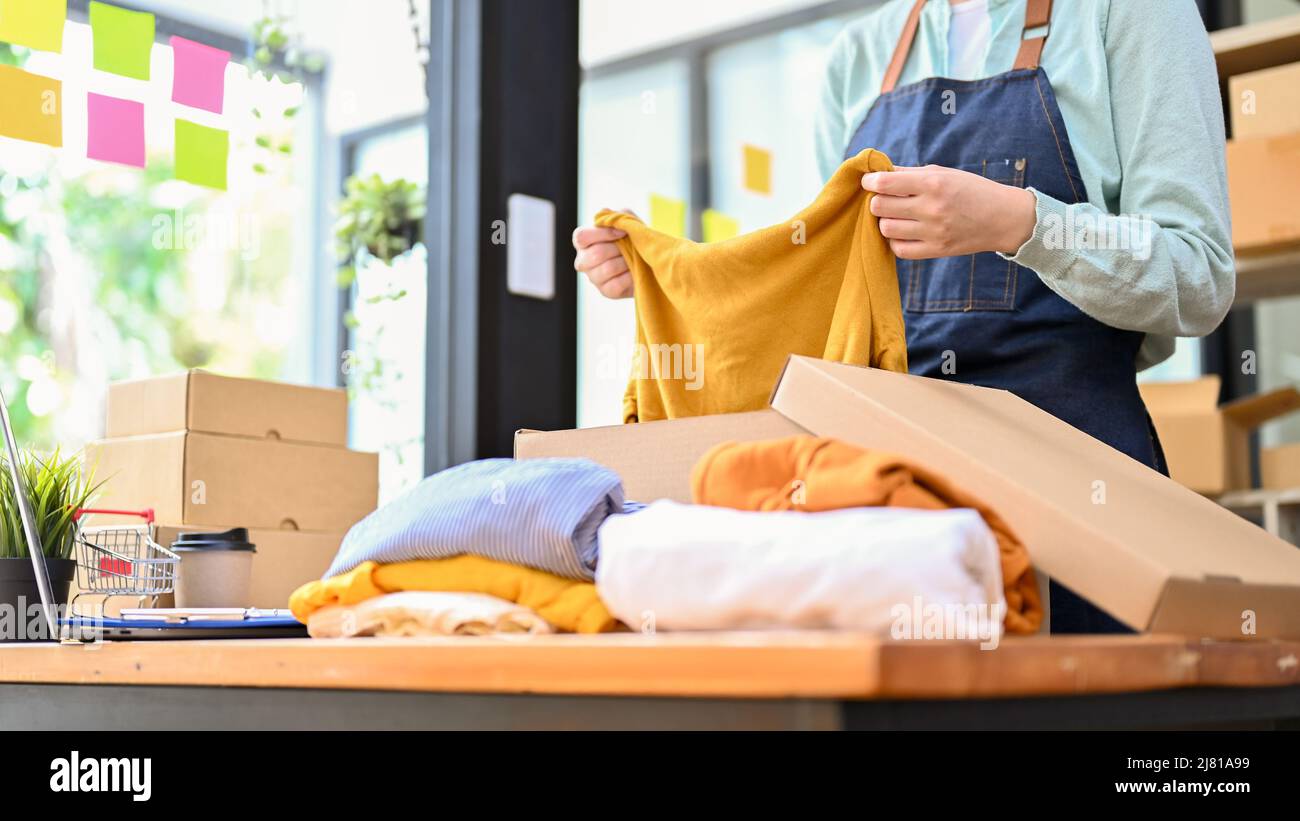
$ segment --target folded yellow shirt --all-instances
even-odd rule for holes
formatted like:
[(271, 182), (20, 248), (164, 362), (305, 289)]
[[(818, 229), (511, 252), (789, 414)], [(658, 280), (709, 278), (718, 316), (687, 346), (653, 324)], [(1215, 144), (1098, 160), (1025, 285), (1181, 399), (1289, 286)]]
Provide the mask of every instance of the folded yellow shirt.
[(599, 598), (594, 584), (567, 579), (546, 572), (472, 555), (464, 555), (448, 559), (422, 560), (382, 565), (372, 561), (363, 563), (347, 573), (303, 585), (292, 594), (289, 604), (294, 616), (305, 624), (313, 612), (328, 605), (352, 605), (384, 594), (405, 591), (431, 591), (483, 593), (530, 608), (558, 630), (581, 633), (599, 633), (614, 630), (618, 625)]
[(863, 173), (893, 169), (887, 156), (870, 148), (844, 162), (814, 202), (787, 222), (718, 243), (701, 244), (659, 232), (630, 214), (605, 210), (596, 215), (596, 224), (622, 229), (628, 236), (617, 241), (633, 276), (636, 306), (636, 359), (624, 401), (624, 421), (630, 422), (762, 409), (790, 353), (907, 372), (905, 335), (894, 257), (867, 205), (873, 195), (860, 187)]

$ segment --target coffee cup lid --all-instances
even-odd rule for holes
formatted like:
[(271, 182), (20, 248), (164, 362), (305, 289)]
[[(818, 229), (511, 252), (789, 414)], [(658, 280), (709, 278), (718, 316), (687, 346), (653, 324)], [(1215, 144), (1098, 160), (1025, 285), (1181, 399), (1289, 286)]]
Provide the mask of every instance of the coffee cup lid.
[(171, 550), (175, 552), (228, 550), (232, 551), (256, 551), (255, 545), (248, 541), (248, 533), (246, 528), (235, 528), (223, 532), (193, 533), (181, 533), (171, 545)]

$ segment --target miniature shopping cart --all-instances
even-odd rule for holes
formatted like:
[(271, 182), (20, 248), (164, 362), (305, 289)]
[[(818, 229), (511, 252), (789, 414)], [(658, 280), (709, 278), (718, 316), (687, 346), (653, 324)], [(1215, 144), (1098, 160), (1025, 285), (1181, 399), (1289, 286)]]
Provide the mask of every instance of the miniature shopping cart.
[[(75, 540), (78, 591), (72, 602), (73, 615), (88, 615), (78, 610), (78, 599), (84, 596), (99, 596), (101, 609), (110, 597), (135, 597), (139, 607), (156, 606), (158, 597), (173, 590), (179, 558), (176, 554), (158, 545), (152, 537), (153, 510), (138, 511), (97, 509), (79, 509), (73, 514), (77, 524)], [(140, 517), (146, 522), (141, 525), (84, 526), (84, 517), (93, 514), (104, 514)]]

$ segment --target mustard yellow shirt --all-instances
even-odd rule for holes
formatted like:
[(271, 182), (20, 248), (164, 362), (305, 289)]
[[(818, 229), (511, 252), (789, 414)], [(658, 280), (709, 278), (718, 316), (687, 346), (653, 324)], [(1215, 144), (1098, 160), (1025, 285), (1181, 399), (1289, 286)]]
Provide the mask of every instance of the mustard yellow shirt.
[(291, 595), (289, 606), (295, 617), (305, 624), (313, 612), (328, 605), (352, 605), (384, 594), (405, 591), (430, 591), (483, 593), (530, 608), (558, 630), (566, 632), (595, 633), (612, 631), (619, 626), (599, 598), (594, 584), (567, 579), (542, 571), (472, 555), (464, 555), (447, 559), (421, 560), (389, 564), (366, 562), (346, 573), (305, 584)]
[(844, 162), (813, 203), (786, 222), (718, 243), (702, 244), (659, 232), (629, 214), (607, 210), (598, 213), (595, 224), (622, 229), (628, 236), (617, 241), (633, 276), (636, 307), (636, 356), (624, 403), (624, 420), (630, 422), (762, 409), (787, 357), (790, 353), (907, 372), (905, 333), (893, 255), (868, 207), (872, 194), (861, 188), (861, 176), (868, 171), (893, 170), (888, 157), (870, 148)]

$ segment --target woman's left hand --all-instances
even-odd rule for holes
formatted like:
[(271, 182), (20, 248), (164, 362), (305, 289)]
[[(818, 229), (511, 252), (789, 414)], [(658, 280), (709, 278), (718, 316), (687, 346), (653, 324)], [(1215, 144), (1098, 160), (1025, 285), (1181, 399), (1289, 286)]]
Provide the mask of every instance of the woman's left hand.
[(870, 202), (870, 211), (879, 218), (879, 229), (899, 259), (924, 259), (964, 255), (992, 251), (1014, 254), (1031, 237), (1036, 221), (1036, 199), (1032, 191), (999, 183), (973, 173), (929, 164), (924, 167), (895, 167), (894, 171), (866, 173), (861, 180), (863, 188), (876, 194)]

